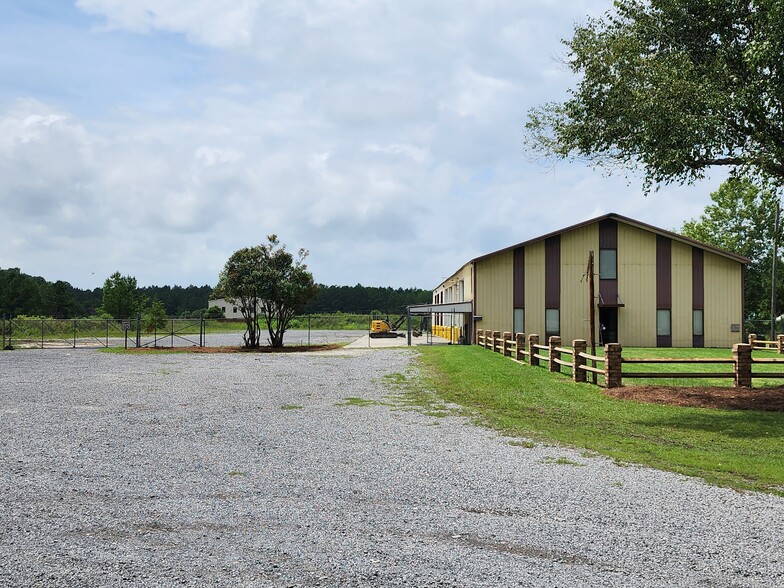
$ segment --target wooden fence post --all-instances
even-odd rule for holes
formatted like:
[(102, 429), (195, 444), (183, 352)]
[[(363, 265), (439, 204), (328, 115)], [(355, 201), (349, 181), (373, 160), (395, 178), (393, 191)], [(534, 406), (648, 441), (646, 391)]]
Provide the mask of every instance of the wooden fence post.
[(604, 364), (605, 388), (616, 388), (622, 386), (622, 345), (615, 343), (605, 344), (605, 359)]
[(511, 357), (511, 349), (509, 349), (509, 343), (512, 339), (512, 332), (504, 332), (502, 339), (503, 339), (502, 344), (502, 352), (505, 357)]
[(752, 346), (753, 348), (755, 345), (755, 343), (758, 337), (756, 334), (752, 333), (751, 332), (748, 336), (748, 344)]
[(531, 366), (539, 366), (539, 360), (536, 356), (538, 350), (535, 346), (539, 345), (539, 334), (531, 334), (528, 338), (528, 344), (530, 363)]
[(779, 354), (784, 354), (784, 335), (778, 335), (777, 338), (777, 350)]
[(573, 382), (586, 382), (587, 372), (580, 367), (586, 364), (586, 359), (579, 355), (586, 352), (587, 348), (587, 342), (584, 340), (574, 340), (572, 345), (573, 347), (573, 365), (572, 369), (573, 373)]
[(561, 357), (561, 353), (555, 349), (561, 345), (561, 338), (558, 336), (551, 336), (548, 341), (549, 351), (549, 372), (560, 372), (561, 368), (560, 364), (555, 361)]
[(524, 362), (525, 355), (524, 355), (526, 343), (525, 333), (516, 333), (516, 346), (515, 359), (519, 361)]
[(492, 350), (494, 345), (493, 338), (493, 332), (489, 330), (485, 330), (485, 348), (488, 349)]
[(751, 344), (733, 344), (734, 375), (734, 387), (752, 387), (752, 352), (753, 348)]
[(502, 351), (498, 348), (499, 341), (501, 341), (501, 332), (499, 331), (493, 331), (493, 344), (492, 348), (491, 348), (493, 352), (498, 352)]

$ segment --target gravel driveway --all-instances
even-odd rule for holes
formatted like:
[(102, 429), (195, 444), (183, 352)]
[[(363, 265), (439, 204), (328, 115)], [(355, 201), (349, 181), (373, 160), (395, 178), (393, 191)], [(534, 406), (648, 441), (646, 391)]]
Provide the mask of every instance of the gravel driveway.
[(120, 355), (87, 350), (33, 350), (0, 353), (0, 586), (566, 586), (735, 587), (784, 585), (784, 499), (711, 487), (692, 479), (637, 467), (624, 467), (562, 447), (520, 445), (456, 416), (438, 417), (396, 407), (383, 374), (412, 373), (410, 350), (390, 349), (278, 355)]

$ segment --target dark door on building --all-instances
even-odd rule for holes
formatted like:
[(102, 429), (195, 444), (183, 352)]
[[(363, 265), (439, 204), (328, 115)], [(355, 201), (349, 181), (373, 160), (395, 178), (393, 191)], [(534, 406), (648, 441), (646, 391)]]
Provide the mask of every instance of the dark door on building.
[(599, 308), (599, 341), (601, 345), (609, 343), (618, 343), (618, 307)]

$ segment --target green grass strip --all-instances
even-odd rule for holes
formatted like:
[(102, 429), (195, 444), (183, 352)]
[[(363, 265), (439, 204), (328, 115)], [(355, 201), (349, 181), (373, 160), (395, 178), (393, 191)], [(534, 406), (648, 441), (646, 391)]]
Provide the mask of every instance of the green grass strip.
[(485, 424), (507, 434), (587, 449), (625, 463), (636, 463), (705, 479), (709, 483), (738, 489), (764, 491), (784, 496), (784, 413), (687, 408), (614, 399), (603, 395), (601, 388), (588, 384), (575, 384), (564, 376), (549, 373), (546, 369), (520, 365), (501, 356), (475, 346), (419, 347), (426, 385), (446, 401), (465, 407)]

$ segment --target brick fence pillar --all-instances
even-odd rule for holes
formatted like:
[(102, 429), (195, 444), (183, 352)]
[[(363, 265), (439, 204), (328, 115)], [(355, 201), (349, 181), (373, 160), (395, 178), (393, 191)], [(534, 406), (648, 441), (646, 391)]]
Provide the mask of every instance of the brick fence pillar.
[(572, 344), (573, 348), (573, 365), (572, 369), (573, 373), (573, 381), (578, 382), (586, 382), (587, 371), (580, 369), (586, 362), (585, 358), (580, 357), (580, 353), (585, 353), (587, 349), (587, 342), (584, 340), (574, 340)]
[(511, 350), (509, 347), (509, 343), (512, 339), (512, 332), (504, 332), (502, 338), (502, 352), (505, 357), (511, 357)]
[(499, 331), (493, 331), (492, 336), (492, 345), (491, 350), (494, 352), (500, 351), (499, 348), (499, 343), (501, 340), (501, 332)]
[(748, 336), (748, 344), (754, 347), (755, 343), (758, 338), (757, 334), (751, 333)]
[(734, 344), (733, 349), (734, 371), (734, 387), (752, 387), (752, 344)]
[(561, 344), (561, 338), (557, 336), (551, 336), (548, 341), (549, 351), (549, 372), (561, 372), (561, 365), (555, 360), (560, 359), (561, 355), (560, 351), (555, 350), (558, 346), (559, 348)]
[(777, 338), (777, 350), (779, 354), (784, 354), (784, 335), (778, 335)]
[(622, 386), (622, 345), (615, 343), (605, 344), (605, 357), (604, 366), (605, 388), (616, 388)]
[(526, 338), (524, 333), (516, 333), (516, 346), (515, 359), (519, 361), (523, 362), (525, 357), (524, 353), (526, 348)]
[(539, 366), (539, 359), (535, 356), (538, 352), (535, 346), (539, 345), (539, 334), (531, 334), (528, 338), (528, 344), (530, 363), (531, 366)]

